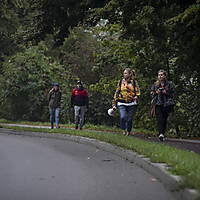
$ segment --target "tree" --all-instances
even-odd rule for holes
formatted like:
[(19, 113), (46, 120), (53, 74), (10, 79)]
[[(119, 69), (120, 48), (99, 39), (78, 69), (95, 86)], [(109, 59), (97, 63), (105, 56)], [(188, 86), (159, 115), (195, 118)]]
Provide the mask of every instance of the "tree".
[(43, 120), (47, 119), (47, 104), (48, 106), (47, 97), (48, 91), (53, 82), (53, 80), (57, 80), (56, 68), (59, 68), (59, 65), (55, 63), (50, 63), (50, 58), (45, 56), (43, 51), (36, 46), (32, 46), (27, 49), (23, 52), (15, 55), (11, 57), (3, 63), (3, 73), (0, 77), (1, 93), (0, 97), (1, 99), (1, 106), (2, 108), (0, 114), (5, 117), (10, 119), (17, 120), (32, 120), (34, 121), (39, 120)]
[(70, 31), (70, 35), (66, 38), (61, 48), (61, 56), (62, 54), (61, 61), (64, 66), (66, 72), (67, 70), (69, 74), (70, 73), (71, 77), (69, 81), (72, 83), (74, 78), (76, 80), (80, 79), (85, 83), (83, 84), (89, 85), (97, 81), (98, 81), (98, 77), (96, 75), (92, 70), (92, 69), (94, 65), (94, 55), (98, 48), (98, 44), (96, 40), (90, 32), (82, 27), (77, 27)]
[(17, 1), (13, 0), (9, 1), (9, 3), (5, 0), (1, 0), (0, 15), (0, 25), (1, 23), (0, 30), (0, 70), (1, 72), (1, 63), (4, 59), (4, 56), (8, 56), (12, 54), (16, 49), (16, 45), (14, 39), (13, 41), (12, 35), (16, 30), (19, 24), (18, 21), (18, 19), (15, 13), (16, 5)]
[(66, 38), (70, 32), (70, 28), (72, 29), (80, 24), (88, 14), (88, 10), (92, 8), (98, 7), (102, 7), (106, 4), (106, 0), (102, 1), (96, 0), (75, 0), (77, 1), (71, 0), (60, 0), (56, 1), (52, 0), (44, 0), (40, 1), (40, 7), (38, 10), (43, 14), (37, 18), (39, 23), (38, 22), (38, 27), (40, 35), (40, 39), (44, 39), (47, 33), (48, 34), (53, 34), (56, 42), (57, 47), (58, 46), (62, 45), (64, 38)]
[[(112, 25), (114, 20), (115, 21), (122, 25), (122, 31), (121, 38), (127, 39), (131, 48), (129, 52), (130, 57), (134, 58), (132, 64), (137, 69), (139, 77), (143, 80), (142, 83), (143, 91), (141, 100), (142, 104), (140, 113), (144, 117), (139, 117), (147, 124), (148, 119), (145, 115), (145, 112), (148, 112), (148, 107), (150, 100), (149, 90), (153, 81), (151, 77), (156, 77), (157, 72), (161, 67), (168, 71), (170, 80), (174, 81), (176, 85), (176, 95), (177, 105), (176, 117), (180, 119), (179, 124), (187, 130), (188, 125), (191, 127), (190, 132), (195, 129), (199, 128), (194, 119), (197, 115), (192, 118), (192, 113), (197, 113), (193, 111), (199, 103), (194, 99), (198, 99), (199, 77), (199, 57), (195, 55), (199, 50), (199, 9), (198, 0), (196, 6), (195, 1), (143, 1), (133, 0), (120, 1), (112, 0), (103, 8), (97, 9), (95, 14), (97, 18), (102, 18)], [(194, 104), (188, 104), (192, 99), (195, 100)], [(101, 67), (104, 63), (104, 60), (98, 59), (102, 62)], [(186, 90), (188, 98), (185, 98)], [(192, 68), (194, 73), (190, 73)]]
[(180, 102), (179, 110), (180, 114), (184, 115), (184, 126), (187, 131), (192, 135), (199, 136), (200, 122), (200, 110), (198, 105), (200, 96), (200, 70), (199, 66), (200, 60), (196, 53), (200, 51), (200, 45), (199, 47), (200, 39), (200, 1), (198, 0), (197, 3), (192, 5), (174, 18), (169, 19), (168, 23), (171, 25), (171, 36), (175, 49), (174, 72), (175, 81), (177, 86), (177, 90), (178, 102)]

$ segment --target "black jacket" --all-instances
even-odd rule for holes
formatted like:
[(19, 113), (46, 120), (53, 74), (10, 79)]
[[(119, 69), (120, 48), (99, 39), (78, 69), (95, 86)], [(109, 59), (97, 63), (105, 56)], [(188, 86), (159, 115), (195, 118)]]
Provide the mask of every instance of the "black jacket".
[(54, 108), (58, 108), (60, 107), (61, 99), (61, 95), (62, 95), (60, 91), (61, 90), (54, 91), (56, 90), (51, 90), (48, 95), (49, 107), (49, 108), (56, 109)]
[[(153, 85), (151, 89), (152, 92), (151, 92), (153, 100), (154, 100), (156, 105), (160, 105), (165, 107), (168, 106), (175, 105), (173, 98), (174, 96), (174, 88), (172, 82), (166, 80), (163, 86), (159, 85), (160, 86), (156, 86), (156, 81)], [(159, 89), (161, 89), (161, 94), (160, 96), (155, 92)], [(166, 90), (166, 94), (162, 93), (162, 89), (165, 89)]]

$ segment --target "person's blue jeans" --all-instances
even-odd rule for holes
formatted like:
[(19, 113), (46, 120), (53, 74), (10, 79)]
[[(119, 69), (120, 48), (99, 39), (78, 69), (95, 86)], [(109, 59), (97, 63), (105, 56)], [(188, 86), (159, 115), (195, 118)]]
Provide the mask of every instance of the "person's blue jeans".
[(131, 132), (132, 128), (132, 125), (133, 117), (136, 111), (136, 107), (138, 106), (135, 105), (131, 106), (127, 106), (122, 105), (118, 106), (118, 108), (120, 116), (120, 127), (122, 130), (126, 130), (127, 127), (127, 131), (130, 132)]
[(60, 108), (54, 108), (56, 109), (49, 108), (50, 115), (50, 119), (51, 127), (53, 127), (54, 117), (54, 112), (55, 114), (55, 118), (56, 126), (59, 126), (59, 118)]

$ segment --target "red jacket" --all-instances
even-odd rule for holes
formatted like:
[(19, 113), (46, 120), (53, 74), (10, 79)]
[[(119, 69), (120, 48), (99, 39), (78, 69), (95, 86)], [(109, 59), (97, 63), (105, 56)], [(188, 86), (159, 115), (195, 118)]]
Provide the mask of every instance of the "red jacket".
[(88, 95), (86, 91), (83, 87), (79, 88), (77, 87), (72, 91), (71, 102), (71, 107), (75, 106), (73, 105), (82, 106), (87, 106), (88, 108)]

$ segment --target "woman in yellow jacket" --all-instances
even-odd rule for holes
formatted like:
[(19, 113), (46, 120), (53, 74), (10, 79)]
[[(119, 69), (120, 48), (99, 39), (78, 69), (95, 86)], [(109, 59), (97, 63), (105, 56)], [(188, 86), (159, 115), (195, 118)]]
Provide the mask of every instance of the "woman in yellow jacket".
[(122, 80), (119, 81), (114, 97), (113, 104), (112, 103), (113, 110), (117, 110), (115, 109), (118, 108), (120, 116), (120, 126), (122, 130), (123, 134), (123, 135), (127, 135), (127, 136), (131, 134), (133, 117), (136, 111), (137, 102), (136, 102), (138, 97), (140, 96), (140, 91), (139, 87), (137, 83), (134, 79), (135, 74), (133, 70), (129, 68), (125, 68), (123, 76), (124, 76)]

